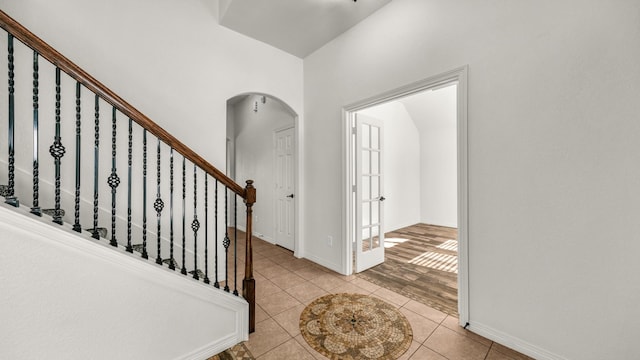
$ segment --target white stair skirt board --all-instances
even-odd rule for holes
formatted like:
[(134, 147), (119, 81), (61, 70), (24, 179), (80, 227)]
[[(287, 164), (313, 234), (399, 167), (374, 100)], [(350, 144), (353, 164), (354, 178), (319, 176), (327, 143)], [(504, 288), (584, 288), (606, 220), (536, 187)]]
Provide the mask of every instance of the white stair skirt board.
[(248, 338), (248, 305), (245, 300), (140, 258), (138, 253), (130, 254), (120, 248), (111, 247), (106, 240), (99, 241), (72, 231), (71, 225), (50, 224), (51, 218), (31, 216), (25, 207), (17, 209), (2, 203), (0, 207), (0, 259), (3, 269), (0, 275), (3, 290), (0, 294), (0, 313), (4, 326), (0, 327), (0, 336), (8, 346), (0, 346), (0, 358), (44, 358), (54, 354), (65, 354), (66, 358), (112, 359), (116, 358), (201, 359), (214, 355)]

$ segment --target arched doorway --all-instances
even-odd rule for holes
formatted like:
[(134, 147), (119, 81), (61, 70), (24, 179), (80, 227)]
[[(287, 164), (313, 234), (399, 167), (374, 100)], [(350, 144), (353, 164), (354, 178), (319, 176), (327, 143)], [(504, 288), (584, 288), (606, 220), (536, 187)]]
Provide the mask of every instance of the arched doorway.
[[(258, 191), (258, 199), (253, 210), (253, 234), (266, 241), (283, 247), (295, 252), (297, 246), (296, 235), (296, 214), (297, 202), (296, 193), (298, 173), (297, 164), (296, 114), (287, 104), (275, 97), (259, 93), (248, 93), (232, 97), (227, 102), (227, 175), (237, 181), (254, 180)], [(243, 224), (245, 219), (239, 219), (238, 223)]]

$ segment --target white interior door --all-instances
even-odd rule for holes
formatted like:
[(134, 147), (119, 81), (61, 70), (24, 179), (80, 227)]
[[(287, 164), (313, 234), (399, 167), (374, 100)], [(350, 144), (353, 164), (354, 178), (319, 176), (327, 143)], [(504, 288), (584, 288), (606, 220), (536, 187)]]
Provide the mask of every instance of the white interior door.
[(275, 133), (276, 181), (276, 233), (275, 238), (276, 244), (293, 251), (295, 250), (295, 203), (294, 199), (295, 195), (294, 180), (295, 169), (294, 128), (289, 128)]
[(356, 114), (356, 142), (355, 146), (356, 160), (355, 166), (356, 194), (356, 212), (355, 217), (356, 221), (356, 247), (355, 254), (356, 272), (360, 272), (384, 262), (384, 239), (383, 212), (384, 208), (383, 183), (383, 126), (380, 120)]

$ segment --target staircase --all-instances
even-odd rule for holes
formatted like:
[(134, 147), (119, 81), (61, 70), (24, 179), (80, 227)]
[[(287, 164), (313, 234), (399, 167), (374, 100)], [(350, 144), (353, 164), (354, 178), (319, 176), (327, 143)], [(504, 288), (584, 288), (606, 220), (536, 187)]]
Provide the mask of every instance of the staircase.
[[(1, 283), (14, 286), (0, 300), (15, 306), (13, 314), (7, 310), (18, 330), (7, 335), (0, 329), (0, 337), (16, 341), (15, 347), (0, 346), (0, 357), (31, 358), (31, 345), (67, 354), (63, 358), (87, 358), (80, 348), (97, 349), (90, 358), (119, 358), (146, 358), (174, 340), (186, 348), (165, 358), (203, 359), (248, 338), (255, 328), (255, 284), (252, 260), (252, 207), (256, 199), (256, 191), (250, 179), (243, 188), (94, 78), (0, 10), (0, 26), (6, 31), (7, 67), (5, 92), (0, 92), (1, 136), (8, 153), (1, 154), (0, 193), (6, 203), (0, 209), (2, 263), (7, 266), (0, 276)], [(68, 334), (68, 338), (52, 341), (21, 338), (14, 335), (34, 331), (31, 327), (51, 326), (50, 332)], [(116, 342), (129, 344), (114, 353), (108, 346), (100, 353), (104, 341), (76, 330), (85, 328), (100, 333), (105, 326), (111, 329), (102, 335)], [(246, 235), (244, 241), (237, 236), (239, 203), (244, 203), (246, 214)], [(96, 315), (114, 311), (132, 318), (116, 323)], [(29, 310), (19, 299), (25, 293), (34, 295), (23, 299), (39, 308)], [(158, 325), (152, 332), (133, 321)], [(92, 313), (73, 314), (75, 308)], [(57, 294), (55, 288), (64, 288), (65, 295)], [(59, 303), (49, 304), (47, 298), (58, 299)], [(165, 315), (174, 321), (157, 321)], [(95, 284), (87, 274), (98, 277)], [(65, 262), (47, 256), (49, 252)], [(87, 300), (97, 305), (87, 307)], [(130, 302), (119, 301), (131, 297)]]

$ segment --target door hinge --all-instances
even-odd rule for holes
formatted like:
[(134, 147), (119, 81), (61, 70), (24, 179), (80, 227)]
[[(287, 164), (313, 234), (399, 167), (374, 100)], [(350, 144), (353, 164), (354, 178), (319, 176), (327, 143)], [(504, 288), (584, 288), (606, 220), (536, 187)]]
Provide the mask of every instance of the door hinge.
[(356, 127), (352, 127), (352, 134), (355, 135), (356, 133)]
[(354, 192), (355, 194), (356, 190), (356, 185), (352, 185), (352, 192)]

